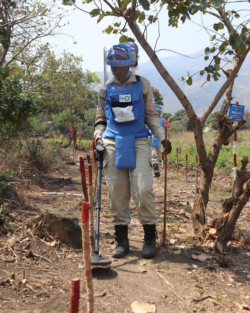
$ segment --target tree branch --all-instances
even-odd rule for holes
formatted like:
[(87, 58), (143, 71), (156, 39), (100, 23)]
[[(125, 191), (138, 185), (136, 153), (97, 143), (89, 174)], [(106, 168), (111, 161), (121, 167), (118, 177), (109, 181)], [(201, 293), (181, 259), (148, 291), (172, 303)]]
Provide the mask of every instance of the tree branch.
[(204, 126), (207, 119), (210, 114), (218, 103), (222, 96), (225, 92), (229, 85), (233, 83), (248, 53), (250, 49), (246, 49), (248, 50), (243, 54), (241, 58), (237, 56), (235, 57), (236, 63), (235, 61), (235, 65), (232, 69), (232, 72), (230, 76), (222, 86), (209, 106), (203, 115), (200, 121), (202, 127)]

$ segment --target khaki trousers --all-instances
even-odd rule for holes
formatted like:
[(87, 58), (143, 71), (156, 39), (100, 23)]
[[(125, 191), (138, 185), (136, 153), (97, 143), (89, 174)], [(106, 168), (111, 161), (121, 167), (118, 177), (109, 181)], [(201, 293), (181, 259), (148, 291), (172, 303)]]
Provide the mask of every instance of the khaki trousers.
[(159, 162), (161, 151), (162, 153), (161, 149), (162, 145), (159, 141), (159, 143), (158, 147), (151, 147), (151, 153), (152, 165), (156, 164), (159, 165)]
[(131, 195), (138, 210), (139, 221), (142, 225), (147, 224), (154, 224), (158, 222), (158, 220), (155, 214), (155, 204), (153, 188), (153, 178), (150, 160), (151, 148), (151, 138), (141, 138), (135, 139), (136, 165), (136, 169), (115, 169), (115, 140), (113, 139), (103, 138), (104, 145), (105, 147), (103, 167), (108, 190), (109, 191), (110, 207), (111, 214), (113, 218), (112, 224), (117, 225), (127, 225), (131, 222), (129, 204)]

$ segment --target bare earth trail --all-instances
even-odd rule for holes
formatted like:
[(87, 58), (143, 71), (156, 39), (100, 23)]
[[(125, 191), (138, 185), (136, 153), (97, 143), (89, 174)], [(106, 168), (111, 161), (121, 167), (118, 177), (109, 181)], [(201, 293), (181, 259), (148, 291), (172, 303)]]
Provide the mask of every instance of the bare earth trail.
[[(192, 234), (191, 209), (194, 194), (195, 182), (194, 170), (189, 172), (188, 182), (185, 181), (185, 174), (182, 168), (178, 174), (173, 166), (168, 173), (167, 238), (167, 247), (162, 247), (161, 243), (163, 219), (164, 179), (162, 170), (162, 176), (154, 181), (154, 189), (156, 196), (156, 204), (159, 221), (157, 225), (158, 237), (158, 255), (149, 261), (141, 258), (143, 240), (143, 230), (138, 220), (137, 211), (131, 199), (131, 213), (132, 219), (129, 228), (130, 252), (125, 258), (116, 260), (111, 257), (111, 252), (114, 246), (113, 228), (109, 211), (109, 201), (104, 178), (102, 188), (102, 199), (100, 252), (104, 257), (113, 259), (110, 267), (92, 267), (95, 298), (95, 312), (123, 313), (131, 311), (131, 303), (134, 301), (154, 303), (158, 313), (201, 312), (246, 312), (247, 306), (250, 307), (250, 245), (241, 243), (239, 229), (250, 230), (250, 202), (245, 208), (237, 226), (236, 238), (224, 256), (198, 241)], [(38, 313), (69, 312), (69, 303), (71, 278), (81, 277), (81, 287), (80, 312), (87, 313), (85, 281), (82, 263), (82, 252), (69, 247), (59, 241), (53, 246), (29, 230), (25, 238), (20, 239), (20, 226), (15, 235), (17, 240), (11, 251), (5, 243), (14, 235), (10, 233), (0, 236), (0, 312), (17, 312)], [(49, 208), (66, 210), (79, 219), (82, 197), (71, 197), (63, 195), (43, 195), (41, 188), (49, 181), (43, 190), (49, 192), (82, 193), (80, 181), (79, 162), (75, 165), (62, 164), (57, 165), (59, 170), (39, 176), (35, 184), (24, 192), (26, 202), (35, 197), (30, 206), (38, 213)], [(227, 196), (226, 189), (230, 187), (232, 180), (231, 173), (216, 173), (207, 210), (207, 218), (210, 222), (220, 213), (219, 202)], [(204, 263), (191, 258), (195, 252), (206, 253), (210, 256)], [(18, 225), (33, 213), (30, 207), (22, 213), (17, 221)], [(27, 255), (29, 249), (36, 255)]]

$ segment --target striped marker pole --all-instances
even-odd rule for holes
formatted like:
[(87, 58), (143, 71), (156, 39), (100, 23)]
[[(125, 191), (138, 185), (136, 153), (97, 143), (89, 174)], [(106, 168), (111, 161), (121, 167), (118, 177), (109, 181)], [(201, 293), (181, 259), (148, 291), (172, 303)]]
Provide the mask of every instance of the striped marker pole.
[(162, 170), (164, 167), (164, 152), (162, 152), (162, 158), (161, 162), (162, 166)]
[(71, 287), (70, 304), (70, 313), (77, 313), (79, 312), (79, 308), (80, 290), (80, 278), (74, 278), (73, 280), (72, 278)]
[[(165, 160), (164, 158), (165, 165), (165, 169), (164, 186), (164, 223), (163, 240), (163, 245), (165, 245), (166, 235), (166, 222), (167, 204), (167, 152), (165, 152)], [(167, 145), (167, 134), (168, 124), (168, 120), (166, 120), (165, 123), (165, 145)]]
[(237, 135), (235, 130), (234, 135), (234, 179), (233, 186), (232, 195), (234, 195), (235, 181), (236, 183), (237, 173), (237, 160), (236, 155), (237, 139)]

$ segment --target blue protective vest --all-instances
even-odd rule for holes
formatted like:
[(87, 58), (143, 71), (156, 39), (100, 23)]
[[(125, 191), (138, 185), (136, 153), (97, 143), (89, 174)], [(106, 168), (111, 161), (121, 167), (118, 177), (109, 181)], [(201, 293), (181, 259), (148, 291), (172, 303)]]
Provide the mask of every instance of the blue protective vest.
[[(152, 145), (150, 146), (154, 147), (158, 147), (159, 145), (159, 141), (153, 134), (152, 136)], [(162, 118), (159, 118), (160, 125), (163, 127), (163, 123)]]
[[(102, 138), (115, 138), (116, 160), (116, 169), (132, 169), (136, 167), (135, 158), (135, 138), (139, 138), (152, 136), (144, 124), (145, 122), (145, 104), (142, 92), (142, 84), (137, 75), (137, 81), (127, 86), (122, 86), (122, 92), (119, 84), (113, 83), (106, 85), (105, 107), (104, 107), (107, 123), (106, 129), (102, 134)], [(132, 111), (134, 115), (134, 120), (123, 122), (117, 122), (115, 119), (116, 117), (113, 111), (114, 107), (123, 107), (126, 105), (133, 105)], [(119, 102), (120, 96), (127, 95), (128, 93), (132, 100), (128, 103)]]

